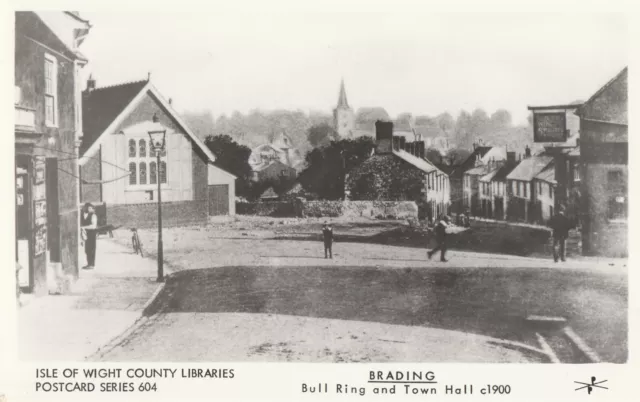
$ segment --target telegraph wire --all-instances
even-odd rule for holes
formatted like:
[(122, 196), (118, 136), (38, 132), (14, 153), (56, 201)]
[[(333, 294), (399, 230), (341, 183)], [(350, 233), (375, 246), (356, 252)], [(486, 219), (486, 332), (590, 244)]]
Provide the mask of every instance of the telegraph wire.
[[(67, 155), (71, 155), (74, 157), (72, 158), (59, 159), (60, 161), (75, 160), (79, 160), (80, 158), (73, 153), (63, 151), (51, 148), (40, 146), (34, 146), (34, 148), (37, 148), (51, 151)], [(129, 172), (129, 170), (108, 161), (100, 160), (96, 158), (98, 157), (93, 156), (88, 158), (90, 159), (99, 160), (100, 162), (117, 168), (124, 171)]]

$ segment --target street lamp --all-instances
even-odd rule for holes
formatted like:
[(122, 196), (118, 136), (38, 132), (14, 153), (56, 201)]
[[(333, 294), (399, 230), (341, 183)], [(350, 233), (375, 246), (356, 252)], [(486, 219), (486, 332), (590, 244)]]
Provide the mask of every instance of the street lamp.
[(153, 123), (148, 132), (150, 139), (151, 147), (156, 154), (157, 159), (156, 170), (156, 179), (158, 186), (158, 237), (157, 274), (157, 282), (163, 282), (164, 278), (163, 271), (163, 252), (162, 229), (161, 194), (161, 179), (160, 175), (161, 167), (161, 154), (165, 147), (166, 143), (166, 129), (159, 121), (159, 119), (154, 112), (153, 119)]

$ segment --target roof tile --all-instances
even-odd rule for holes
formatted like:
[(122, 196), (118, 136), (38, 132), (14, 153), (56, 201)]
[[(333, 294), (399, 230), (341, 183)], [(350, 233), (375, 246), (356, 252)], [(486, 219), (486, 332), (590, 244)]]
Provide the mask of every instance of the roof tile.
[(89, 91), (84, 91), (82, 97), (83, 119), (83, 142), (81, 148), (81, 153), (84, 153), (101, 135), (139, 93), (146, 85), (148, 81), (140, 81), (99, 88)]

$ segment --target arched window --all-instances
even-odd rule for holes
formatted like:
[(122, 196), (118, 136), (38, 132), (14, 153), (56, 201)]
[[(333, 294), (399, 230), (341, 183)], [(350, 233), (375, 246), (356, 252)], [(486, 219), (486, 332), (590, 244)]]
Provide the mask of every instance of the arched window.
[(139, 140), (139, 157), (143, 158), (147, 156), (146, 147), (146, 142), (144, 139), (140, 139), (142, 140)]
[(165, 161), (161, 161), (160, 164), (159, 175), (161, 184), (162, 183), (167, 183), (167, 176), (166, 167), (166, 163)]
[(150, 162), (149, 166), (150, 174), (150, 178), (149, 183), (152, 184), (157, 184), (157, 169), (156, 162)]
[[(137, 184), (136, 163), (132, 162), (130, 163), (129, 164), (129, 169), (130, 173), (129, 182), (130, 185), (135, 185)], [(135, 151), (135, 147), (134, 145), (134, 149)]]
[(142, 185), (148, 184), (147, 183), (147, 166), (145, 162), (141, 162), (139, 165), (139, 173), (140, 175), (139, 180), (139, 184)]
[(141, 190), (147, 190), (151, 186), (160, 183), (167, 184), (166, 168), (166, 158), (167, 152), (166, 147), (161, 154), (161, 163), (159, 166), (156, 160), (157, 156), (149, 139), (138, 137), (127, 140), (129, 157), (127, 162), (131, 173), (128, 185), (139, 188)]

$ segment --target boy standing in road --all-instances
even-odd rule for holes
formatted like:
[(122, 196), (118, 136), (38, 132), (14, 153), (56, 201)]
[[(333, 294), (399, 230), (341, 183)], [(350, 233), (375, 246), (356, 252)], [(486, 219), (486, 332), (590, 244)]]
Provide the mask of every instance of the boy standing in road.
[(324, 245), (325, 255), (325, 260), (329, 256), (332, 260), (332, 249), (333, 233), (331, 225), (330, 225), (325, 222), (322, 229)]
[(569, 230), (571, 229), (571, 222), (565, 215), (565, 207), (561, 206), (557, 214), (551, 219), (550, 226), (553, 232), (553, 251), (554, 261), (557, 262), (559, 257), (562, 262), (566, 261), (565, 256), (565, 250), (566, 240), (568, 237)]
[(449, 261), (445, 259), (446, 248), (446, 229), (449, 225), (449, 217), (445, 215), (436, 225), (435, 230), (437, 246), (432, 250), (427, 253), (429, 260), (439, 249), (441, 253), (440, 261), (445, 262)]

